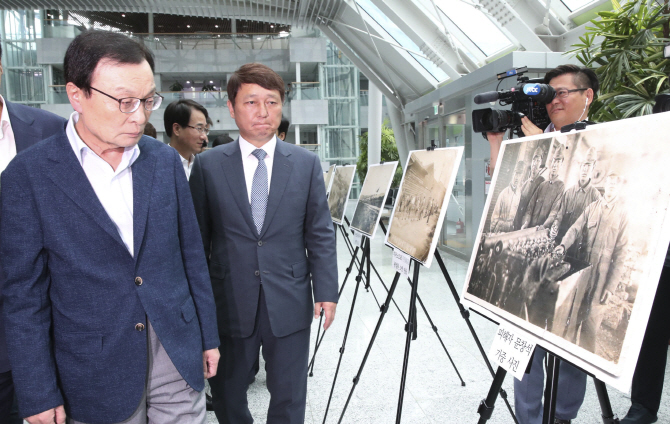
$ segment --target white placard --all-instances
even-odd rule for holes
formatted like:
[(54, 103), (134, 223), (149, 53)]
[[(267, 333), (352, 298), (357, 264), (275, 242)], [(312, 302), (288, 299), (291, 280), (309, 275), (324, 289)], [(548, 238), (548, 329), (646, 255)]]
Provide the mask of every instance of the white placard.
[(409, 276), (410, 264), (410, 256), (402, 251), (398, 249), (393, 249), (393, 260), (392, 262), (394, 271), (401, 273), (405, 277)]
[(356, 247), (361, 247), (362, 245), (363, 234), (360, 232), (356, 230), (352, 230), (353, 234), (353, 245)]
[(538, 340), (529, 333), (519, 329), (505, 321), (502, 321), (494, 337), (493, 343), (489, 352), (489, 357), (494, 367), (498, 366), (504, 369), (513, 375), (516, 379), (521, 380), (524, 374), (536, 345)]

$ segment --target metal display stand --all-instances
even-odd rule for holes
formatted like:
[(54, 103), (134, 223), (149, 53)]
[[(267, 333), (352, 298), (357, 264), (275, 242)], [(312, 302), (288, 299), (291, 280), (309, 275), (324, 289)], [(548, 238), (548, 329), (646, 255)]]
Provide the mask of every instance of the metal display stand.
[[(547, 354), (547, 377), (545, 385), (542, 424), (553, 424), (555, 420), (557, 393), (560, 364), (563, 360), (554, 354), (548, 351)], [(480, 416), (478, 424), (485, 424), (492, 415), (496, 398), (507, 372), (502, 368), (499, 367), (496, 372), (494, 380), (489, 390), (487, 397), (481, 402), (477, 412)], [(595, 386), (601, 409), (601, 416), (604, 424), (619, 424), (619, 420), (613, 413), (605, 383), (592, 376)]]

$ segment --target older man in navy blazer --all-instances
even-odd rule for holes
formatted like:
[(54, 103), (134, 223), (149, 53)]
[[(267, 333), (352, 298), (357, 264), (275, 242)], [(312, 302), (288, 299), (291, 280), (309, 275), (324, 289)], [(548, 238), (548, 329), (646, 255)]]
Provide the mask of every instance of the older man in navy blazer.
[[(62, 118), (49, 112), (19, 104), (10, 103), (0, 96), (0, 173), (4, 170), (8, 164), (17, 154), (40, 141), (63, 129), (66, 121)], [(0, 308), (0, 423), (19, 424), (23, 422), (12, 408), (14, 397), (14, 390), (9, 359), (6, 347), (4, 324)], [(1, 60), (2, 50), (0, 46), (0, 78), (3, 74)], [(0, 279), (3, 271), (0, 266)], [(0, 285), (0, 298), (2, 290)]]
[(266, 364), (267, 384), (271, 397), (267, 420), (269, 424), (304, 423), (310, 322), (324, 309), (326, 329), (333, 320), (338, 296), (336, 250), (333, 226), (327, 205), (321, 166), (317, 156), (300, 147), (278, 140), (275, 133), (280, 123), (284, 90), (283, 80), (268, 67), (260, 64), (243, 65), (232, 75), (228, 82), (229, 110), (240, 131), (238, 140), (197, 155), (189, 180), (203, 240), (216, 302), (222, 354), (220, 373), (210, 381), (215, 412), (221, 424), (248, 424), (253, 422), (247, 404), (248, 379), (261, 345)]
[(177, 151), (142, 134), (150, 113), (160, 105), (153, 78), (153, 58), (149, 50), (121, 34), (90, 31), (76, 37), (66, 51), (64, 66), (68, 97), (75, 111), (63, 130), (18, 155), (2, 174), (0, 204), (1, 261), (4, 272), (4, 314), (8, 348), (20, 411), (29, 423), (64, 423), (67, 413), (68, 423), (205, 423), (203, 380), (215, 374), (219, 356), (215, 306), (188, 184)]

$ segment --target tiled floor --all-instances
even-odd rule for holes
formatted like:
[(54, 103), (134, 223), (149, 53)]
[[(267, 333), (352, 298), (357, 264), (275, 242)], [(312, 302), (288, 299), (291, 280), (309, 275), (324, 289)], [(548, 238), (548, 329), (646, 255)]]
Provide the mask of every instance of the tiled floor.
[[(429, 269), (421, 268), (418, 288), (419, 294), (466, 385), (462, 385), (423, 312), (418, 312), (418, 338), (412, 342), (402, 416), (402, 423), (476, 423), (479, 418), (476, 412), (480, 401), (485, 398), (492, 380), (472, 336), (436, 263)], [(405, 342), (404, 321), (396, 307), (392, 307), (387, 314), (341, 423), (395, 423)], [(387, 294), (378, 279), (373, 278), (370, 293), (360, 287), (326, 423), (337, 423), (380, 314), (375, 298), (381, 303)], [(335, 322), (326, 335), (316, 358), (313, 377), (308, 380), (307, 410), (305, 422), (310, 424), (323, 423), (330, 392), (356, 287), (355, 275), (350, 275), (339, 303)], [(383, 233), (379, 229), (371, 245), (372, 262), (388, 287), (392, 281), (391, 250), (384, 246)], [(265, 387), (265, 375), (262, 366), (255, 383), (249, 389), (250, 410), (257, 423), (265, 422), (269, 395)], [(575, 423), (601, 423), (600, 408), (593, 384), (589, 381), (585, 400)], [(473, 313), (471, 322), (485, 350), (489, 349), (496, 325)], [(442, 253), (459, 295), (467, 272), (467, 262)], [(630, 405), (629, 396), (610, 388), (609, 393), (614, 412), (623, 418)], [(399, 283), (394, 298), (403, 315), (407, 316), (410, 288), (406, 281)], [(659, 423), (670, 423), (670, 401), (669, 368), (666, 372), (664, 401), (659, 412)], [(338, 232), (338, 256), (341, 285), (351, 256)], [(490, 423), (514, 423), (500, 397)], [(503, 386), (513, 406), (513, 377), (508, 376)], [(312, 325), (312, 347), (317, 333), (317, 321)], [(217, 423), (215, 416), (210, 412), (209, 423)]]

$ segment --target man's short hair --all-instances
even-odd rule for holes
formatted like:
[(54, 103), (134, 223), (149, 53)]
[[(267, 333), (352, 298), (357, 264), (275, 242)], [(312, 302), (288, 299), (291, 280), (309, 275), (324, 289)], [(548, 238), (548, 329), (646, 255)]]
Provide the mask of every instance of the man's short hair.
[(599, 82), (595, 73), (592, 69), (585, 67), (581, 67), (571, 64), (567, 64), (565, 65), (561, 65), (551, 70), (545, 74), (544, 83), (547, 84), (553, 79), (561, 75), (568, 74), (573, 74), (573, 81), (576, 86), (580, 88), (592, 88), (595, 97), (599, 88)]
[(277, 131), (278, 134), (285, 133), (287, 135), (290, 124), (289, 120), (283, 117)]
[(151, 136), (149, 137), (157, 138), (157, 131), (155, 127), (149, 122), (147, 122), (144, 128), (144, 135)]
[(82, 90), (88, 96), (90, 95), (92, 76), (99, 62), (104, 59), (110, 60), (117, 64), (140, 64), (145, 60), (154, 72), (154, 57), (149, 49), (131, 39), (125, 35), (118, 33), (96, 30), (87, 30), (76, 37), (70, 44), (67, 49), (64, 60), (64, 74), (66, 83), (71, 82)]
[(277, 90), (280, 94), (282, 103), (284, 102), (285, 94), (285, 85), (283, 79), (274, 71), (265, 65), (258, 63), (250, 63), (242, 66), (232, 74), (227, 85), (227, 92), (229, 101), (234, 105), (237, 93), (242, 84), (256, 84), (268, 90)]
[(190, 122), (192, 110), (195, 109), (203, 113), (207, 120), (209, 116), (206, 108), (200, 104), (190, 99), (180, 99), (169, 104), (164, 113), (164, 125), (167, 136), (172, 138), (173, 130), (173, 124), (176, 123), (185, 128)]
[(212, 125), (213, 127), (213, 120), (209, 117), (207, 113), (205, 113), (206, 119), (206, 124), (211, 127)]

